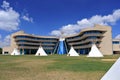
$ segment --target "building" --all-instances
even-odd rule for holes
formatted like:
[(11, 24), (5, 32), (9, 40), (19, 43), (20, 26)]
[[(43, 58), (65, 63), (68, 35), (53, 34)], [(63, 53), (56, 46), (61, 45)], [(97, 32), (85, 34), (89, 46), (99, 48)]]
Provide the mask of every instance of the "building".
[(113, 53), (116, 54), (120, 54), (120, 39), (113, 39), (113, 43), (112, 41), (113, 45)]
[(104, 54), (102, 55), (111, 55), (113, 54), (112, 47), (112, 34), (111, 27), (107, 26), (95, 25), (94, 27), (88, 28), (81, 30), (82, 31), (78, 34), (68, 37), (66, 37), (66, 42), (67, 40), (68, 45), (72, 45), (75, 49), (76, 51), (82, 54), (88, 54), (91, 48), (91, 43), (92, 45), (94, 41), (95, 42), (100, 51)]
[(16, 48), (20, 51), (21, 54), (35, 54), (40, 45), (44, 48), (47, 53), (50, 54), (53, 52), (54, 52), (56, 45), (57, 47), (58, 41), (59, 39), (57, 37), (45, 36), (39, 36), (28, 34), (27, 34), (23, 31), (19, 31), (17, 32), (12, 34), (11, 37), (11, 42), (9, 47), (4, 47), (3, 50), (3, 54), (9, 53), (8, 54), (12, 53), (13, 49)]
[[(108, 26), (96, 25), (94, 27), (90, 27), (90, 28), (83, 29), (77, 34), (69, 36), (66, 36), (64, 41), (66, 48), (67, 46), (67, 51), (69, 50), (72, 45), (76, 51), (81, 54), (88, 54), (93, 43), (95, 43), (99, 49), (103, 54), (104, 55), (112, 55), (116, 47), (114, 47), (114, 44), (112, 44), (114, 40), (112, 42), (112, 32), (111, 27)], [(14, 50), (12, 49), (17, 48), (19, 49), (21, 54), (35, 54), (39, 46), (41, 45), (46, 52), (47, 54), (51, 54), (52, 53), (57, 54), (58, 50), (59, 43), (59, 39), (58, 37), (46, 36), (39, 36), (28, 34), (27, 34), (23, 31), (18, 31), (20, 32), (13, 33), (11, 36), (11, 43), (9, 47), (4, 47), (3, 50), (3, 54), (7, 53), (9, 54)]]

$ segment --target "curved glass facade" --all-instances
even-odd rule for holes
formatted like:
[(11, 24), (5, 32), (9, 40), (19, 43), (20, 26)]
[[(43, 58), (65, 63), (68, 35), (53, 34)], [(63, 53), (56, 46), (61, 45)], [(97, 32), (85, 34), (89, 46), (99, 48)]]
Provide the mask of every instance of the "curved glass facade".
[(72, 45), (78, 53), (83, 54), (88, 54), (90, 50), (92, 44), (95, 43), (96, 43), (99, 48), (99, 45), (101, 41), (102, 37), (103, 39), (103, 35), (105, 32), (104, 31), (96, 30), (89, 30), (91, 31), (86, 31), (79, 34), (75, 36), (71, 37), (67, 37), (66, 40), (69, 46)]
[(55, 47), (58, 41), (58, 39), (56, 38), (50, 38), (38, 37), (34, 36), (36, 37), (32, 36), (27, 35), (29, 36), (25, 35), (17, 35), (15, 36), (14, 37), (15, 41), (18, 46), (18, 47), (20, 50), (21, 54), (35, 54), (37, 50), (40, 45), (44, 48), (45, 52), (49, 54), (53, 53)]
[[(104, 55), (112, 55), (113, 53), (113, 44), (119, 44), (119, 42), (114, 42), (116, 41), (115, 39), (112, 43), (112, 36), (111, 31), (112, 33), (111, 27), (107, 26), (95, 25), (94, 27), (88, 28), (81, 30), (81, 32), (75, 35), (68, 36), (64, 37), (65, 39), (64, 44), (65, 42), (64, 46), (63, 44), (60, 45), (59, 40), (59, 38), (58, 37), (48, 36), (40, 36), (32, 35), (24, 33), (24, 31), (19, 31), (15, 33), (14, 32), (11, 36), (11, 44), (7, 50), (6, 49), (5, 47), (3, 50), (5, 53), (8, 49), (8, 51), (11, 53), (14, 48), (18, 48), (20, 50), (21, 54), (35, 54), (40, 45), (41, 45), (47, 54), (52, 54), (50, 53), (58, 54), (60, 53), (58, 53), (61, 48), (63, 49), (66, 48), (67, 52), (65, 51), (64, 53), (62, 49), (62, 52), (62, 53), (59, 54), (68, 53), (68, 50), (69, 52), (71, 46), (73, 46), (76, 51), (81, 54), (88, 54), (93, 43), (95, 43), (99, 49), (103, 54)], [(115, 46), (114, 46), (115, 48), (117, 47)], [(62, 43), (64, 42), (60, 42)], [(61, 46), (62, 45), (62, 47)]]
[[(35, 54), (35, 53), (40, 45), (43, 47), (46, 52), (47, 53), (49, 54), (54, 53), (63, 54), (68, 52), (66, 51), (64, 51), (65, 45), (61, 44), (62, 42), (59, 43), (59, 39), (58, 38), (38, 37), (31, 35), (33, 36), (29, 35), (18, 35), (14, 36), (14, 38), (18, 47), (20, 50), (21, 54)], [(73, 46), (78, 53), (83, 54), (88, 54), (88, 53), (90, 50), (92, 44), (95, 40), (95, 42), (99, 48), (99, 45), (101, 41), (102, 37), (103, 39), (103, 34), (105, 33), (104, 31), (96, 30), (89, 30), (91, 31), (86, 31), (82, 32), (75, 36), (67, 37), (65, 39), (66, 46), (68, 49), (69, 50), (71, 45)], [(62, 47), (60, 46), (62, 45)], [(62, 53), (61, 51), (62, 49)]]

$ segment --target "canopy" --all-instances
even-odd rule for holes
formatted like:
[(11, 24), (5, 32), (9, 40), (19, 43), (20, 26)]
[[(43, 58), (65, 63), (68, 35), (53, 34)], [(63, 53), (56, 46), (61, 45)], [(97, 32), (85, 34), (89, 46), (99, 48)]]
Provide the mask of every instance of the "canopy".
[(87, 57), (103, 57), (103, 55), (102, 54), (96, 46), (97, 45), (93, 44), (91, 50), (88, 55)]
[(46, 52), (44, 51), (42, 47), (39, 47), (39, 48), (36, 54), (34, 55), (37, 56), (47, 56)]
[(79, 54), (75, 51), (73, 47), (72, 46), (67, 56), (79, 56)]
[(20, 55), (20, 53), (18, 49), (16, 48), (14, 48), (13, 53), (12, 51), (11, 55)]

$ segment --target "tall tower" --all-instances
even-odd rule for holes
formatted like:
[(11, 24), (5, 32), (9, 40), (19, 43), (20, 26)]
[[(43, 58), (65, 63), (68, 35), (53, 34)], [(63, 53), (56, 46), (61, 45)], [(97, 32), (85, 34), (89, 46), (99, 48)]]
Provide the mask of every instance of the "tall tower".
[(59, 43), (57, 53), (60, 55), (66, 54), (68, 51), (67, 50), (67, 46), (65, 40), (65, 38), (63, 36), (63, 32), (61, 32), (61, 37), (59, 39)]

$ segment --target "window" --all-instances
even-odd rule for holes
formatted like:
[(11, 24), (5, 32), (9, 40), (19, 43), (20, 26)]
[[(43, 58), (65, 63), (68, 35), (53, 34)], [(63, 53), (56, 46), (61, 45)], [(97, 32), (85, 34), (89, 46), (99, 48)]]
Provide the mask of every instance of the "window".
[(111, 43), (116, 44), (120, 44), (120, 42), (118, 41), (114, 41)]
[(4, 52), (4, 54), (8, 54), (10, 52), (5, 51), (7, 52)]

